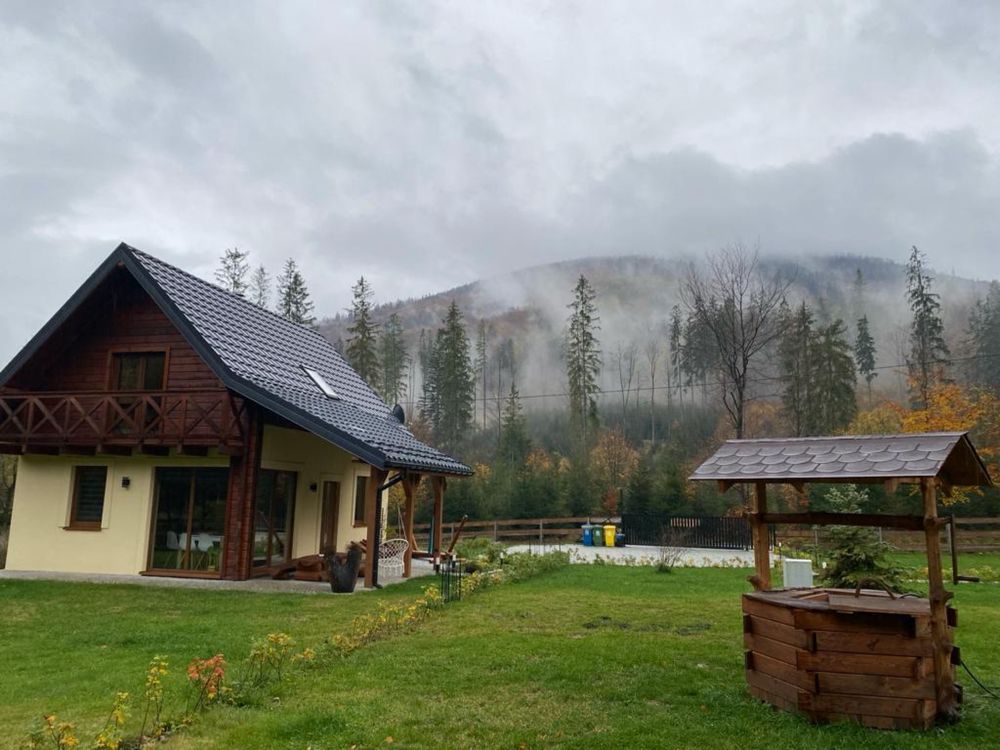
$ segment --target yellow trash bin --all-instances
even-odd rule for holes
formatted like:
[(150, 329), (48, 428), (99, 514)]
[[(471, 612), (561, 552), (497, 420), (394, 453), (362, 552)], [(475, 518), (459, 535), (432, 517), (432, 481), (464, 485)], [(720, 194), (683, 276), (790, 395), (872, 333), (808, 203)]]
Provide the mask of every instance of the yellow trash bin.
[(603, 529), (604, 535), (604, 542), (606, 547), (615, 547), (615, 538), (616, 526), (608, 524), (610, 525), (604, 525)]

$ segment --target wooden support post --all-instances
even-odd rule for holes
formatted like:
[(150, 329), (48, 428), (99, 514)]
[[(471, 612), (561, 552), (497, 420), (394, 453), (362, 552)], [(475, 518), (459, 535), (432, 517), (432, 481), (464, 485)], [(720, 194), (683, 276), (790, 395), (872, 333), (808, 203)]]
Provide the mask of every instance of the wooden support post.
[(445, 488), (445, 477), (435, 476), (432, 480), (433, 496), (434, 500), (433, 511), (434, 525), (433, 532), (432, 555), (436, 566), (440, 561), (440, 557), (442, 544), (443, 518), (443, 503)]
[(938, 716), (950, 720), (956, 718), (956, 700), (951, 659), (953, 646), (947, 622), (947, 595), (943, 583), (940, 541), (940, 525), (937, 513), (936, 486), (932, 479), (923, 479), (921, 485), (923, 499), (928, 566), (929, 596), (931, 612), (931, 627)]
[(416, 489), (420, 479), (419, 475), (411, 476), (407, 475), (402, 481), (403, 489), (405, 497), (403, 517), (404, 527), (401, 531), (408, 544), (404, 559), (403, 576), (407, 578), (411, 576), (412, 556), (416, 546), (413, 531), (413, 523)]
[(221, 565), (222, 578), (244, 580), (251, 576), (254, 546), (254, 515), (263, 439), (263, 425), (258, 408), (248, 406), (248, 426), (245, 445), (241, 453), (230, 458), (229, 480)]
[(755, 590), (769, 590), (771, 586), (768, 525), (762, 520), (767, 511), (767, 504), (766, 483), (758, 480), (755, 484), (751, 502), (751, 512), (750, 519), (754, 550), (755, 570), (755, 575), (749, 579), (754, 586)]
[(386, 478), (386, 472), (375, 468), (371, 467), (369, 476), (365, 486), (365, 511), (367, 558), (365, 568), (365, 588), (372, 588), (375, 583), (375, 568), (380, 541), (377, 537), (376, 501), (379, 488)]
[(955, 515), (949, 516), (949, 537), (950, 553), (952, 569), (952, 575), (953, 585), (958, 585), (960, 580), (959, 573)]

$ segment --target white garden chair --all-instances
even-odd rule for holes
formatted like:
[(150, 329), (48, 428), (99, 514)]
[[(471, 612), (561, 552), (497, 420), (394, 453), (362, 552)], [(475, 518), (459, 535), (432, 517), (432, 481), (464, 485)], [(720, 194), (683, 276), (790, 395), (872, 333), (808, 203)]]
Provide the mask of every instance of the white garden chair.
[(405, 555), (409, 546), (407, 541), (401, 538), (387, 539), (380, 544), (378, 553), (379, 565), (379, 572), (387, 576), (402, 577), (403, 573)]

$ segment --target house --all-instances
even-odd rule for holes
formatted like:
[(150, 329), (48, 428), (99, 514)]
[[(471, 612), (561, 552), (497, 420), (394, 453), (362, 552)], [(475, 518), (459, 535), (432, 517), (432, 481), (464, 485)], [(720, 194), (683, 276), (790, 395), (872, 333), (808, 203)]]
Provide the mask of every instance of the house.
[[(418, 441), (403, 423), (401, 408), (389, 409), (318, 332), (293, 323), (134, 248), (121, 243), (0, 374), (0, 451), (19, 455), (7, 563), (9, 569), (245, 579), (270, 572), (301, 556), (345, 549), (350, 541), (365, 539), (372, 551), (384, 525), (381, 497), (386, 486), (401, 482), (405, 494), (404, 533), (411, 543), (404, 570), (409, 575), (415, 495), (421, 480), (431, 485), (436, 523), (432, 553), (441, 552), (441, 518), (447, 479), (472, 474), (466, 465)], [(367, 565), (366, 584), (375, 583), (375, 566)]]

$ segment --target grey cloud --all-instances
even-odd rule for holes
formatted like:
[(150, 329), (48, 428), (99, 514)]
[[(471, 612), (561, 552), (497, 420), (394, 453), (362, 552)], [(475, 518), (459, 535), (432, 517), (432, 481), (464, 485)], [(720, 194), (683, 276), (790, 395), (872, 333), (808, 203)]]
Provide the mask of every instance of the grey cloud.
[(900, 257), (916, 242), (939, 268), (984, 277), (1000, 273), (996, 258), (1000, 93), (995, 84), (1000, 8), (992, 4), (891, 3), (809, 5), (790, 0), (773, 4), (560, 3), (539, 7), (506, 3), (266, 3), (262, 2), (6, 3), (0, 5), (0, 246), (5, 288), (0, 360), (12, 354), (117, 242), (124, 239), (209, 278), (221, 249), (238, 244), (276, 273), (285, 257), (296, 256), (308, 275), (320, 314), (333, 314), (347, 305), (351, 283), (364, 272), (382, 300), (419, 295), (524, 266), (595, 254), (693, 255), (741, 238), (783, 254), (849, 252)]

